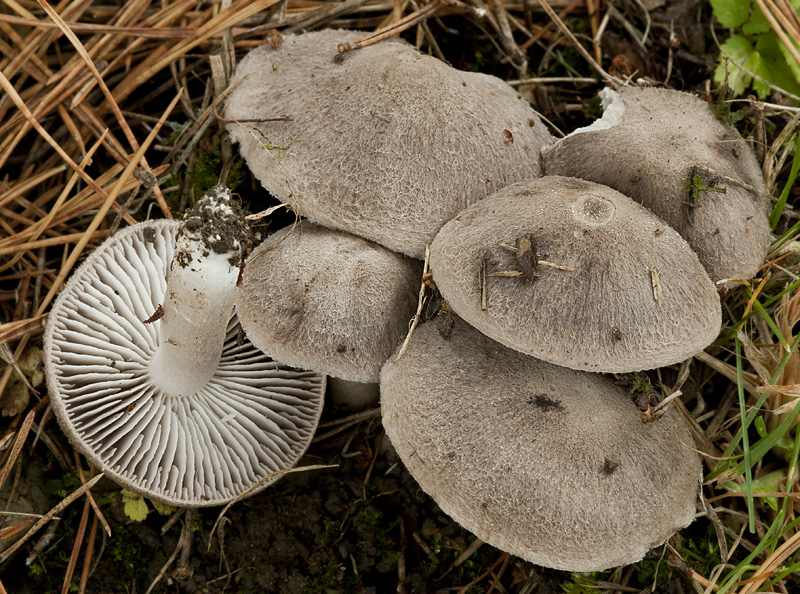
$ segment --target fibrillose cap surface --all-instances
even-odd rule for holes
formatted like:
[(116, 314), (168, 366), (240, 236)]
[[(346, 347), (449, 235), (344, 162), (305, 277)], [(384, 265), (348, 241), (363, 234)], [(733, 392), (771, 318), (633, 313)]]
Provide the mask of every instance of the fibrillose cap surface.
[(631, 397), (603, 376), (557, 367), (501, 346), (457, 318), (450, 334), (443, 338), (434, 322), (416, 328), (406, 352), (399, 360), (389, 359), (381, 374), (381, 403), (384, 428), (404, 463), (419, 484), (447, 514), (484, 541), (536, 564), (569, 571), (595, 571), (639, 561), (649, 549), (660, 544), (692, 521), (701, 469), (689, 429), (671, 406), (659, 420), (646, 424)]
[(291, 365), (356, 382), (377, 382), (382, 365), (407, 333), (409, 321), (416, 311), (422, 263), (354, 235), (304, 222), (300, 225), (287, 227), (270, 236), (250, 255), (243, 274), (237, 299), (237, 311), (245, 332), (253, 343), (276, 359)]
[(293, 466), (307, 449), (321, 414), (325, 384), (325, 377), (275, 362), (247, 341), (240, 343), (236, 315), (229, 321), (219, 367), (207, 385), (196, 393), (179, 397), (167, 396), (151, 381), (149, 366), (161, 339), (159, 322), (144, 323), (165, 299), (166, 278), (175, 248), (178, 222), (150, 221), (121, 230), (92, 253), (65, 286), (50, 312), (44, 338), (44, 354), (48, 392), (60, 425), (73, 444), (117, 483), (155, 500), (185, 508), (225, 504), (254, 486), (254, 493), (278, 479), (269, 475)]
[(235, 87), (227, 104), (226, 118), (242, 120), (288, 116), (292, 121), (227, 124), (231, 137), (237, 142), (250, 170), (272, 194), (293, 206), (312, 221), (364, 237), (418, 259), (441, 226), (464, 207), (515, 181), (540, 175), (540, 149), (553, 140), (533, 110), (510, 86), (495, 77), (459, 71), (399, 40), (388, 40), (338, 56), (337, 44), (358, 39), (363, 33), (330, 30), (286, 37), (280, 48), (258, 47), (242, 60), (231, 83)]
[[(556, 364), (588, 371), (620, 373), (655, 368), (679, 362), (702, 350), (716, 338), (722, 322), (718, 292), (688, 244), (661, 219), (620, 193), (599, 184), (573, 178), (550, 176), (514, 184), (468, 208), (443, 227), (431, 246), (431, 268), (435, 282), (445, 300), (457, 314), (486, 335), (514, 349)], [(535, 263), (533, 281), (525, 277), (515, 249), (520, 238), (529, 237), (534, 244), (531, 256), (562, 268)]]
[[(713, 281), (736, 278), (750, 278), (756, 274), (769, 249), (770, 235), (768, 216), (770, 205), (767, 198), (721, 177), (727, 176), (766, 192), (761, 170), (751, 149), (735, 129), (719, 120), (706, 102), (690, 94), (666, 89), (626, 87), (617, 92), (606, 89), (600, 93), (604, 99), (604, 117), (588, 127), (579, 130), (543, 151), (546, 174), (578, 177), (607, 185), (627, 195), (651, 210), (678, 231), (694, 249)], [(700, 189), (693, 179), (698, 177), (709, 190)], [(699, 166), (706, 166), (721, 175), (716, 175)]]

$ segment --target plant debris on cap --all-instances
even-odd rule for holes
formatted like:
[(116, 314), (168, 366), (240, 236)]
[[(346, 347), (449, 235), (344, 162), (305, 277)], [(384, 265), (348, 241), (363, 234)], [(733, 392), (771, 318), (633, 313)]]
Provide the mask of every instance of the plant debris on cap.
[(689, 430), (679, 413), (669, 406), (661, 418), (646, 424), (631, 397), (605, 377), (554, 366), (501, 346), (457, 318), (448, 337), (444, 339), (436, 324), (426, 323), (416, 329), (402, 358), (388, 360), (381, 373), (381, 406), (385, 430), (410, 473), (446, 513), (485, 542), (539, 565), (570, 571), (596, 571), (637, 561), (693, 520), (701, 467)]
[(454, 312), (486, 335), (514, 349), (565, 367), (600, 372), (626, 372), (655, 368), (679, 362), (702, 350), (716, 338), (722, 322), (718, 292), (688, 244), (661, 219), (620, 193), (604, 186), (579, 179), (553, 176), (513, 184), (465, 210), (444, 226), (431, 245), (431, 270), (437, 287)]
[(241, 323), (250, 340), (265, 352), (284, 363), (356, 382), (377, 382), (382, 365), (406, 335), (417, 305), (422, 263), (356, 236), (304, 222), (300, 225), (287, 227), (273, 234), (250, 255), (243, 273), (236, 304)]
[[(230, 501), (271, 474), (292, 467), (307, 448), (321, 413), (325, 377), (291, 368), (270, 359), (248, 341), (240, 342), (238, 320), (231, 315), (223, 332), (220, 362), (205, 385), (195, 392), (181, 395), (170, 394), (153, 383), (153, 358), (163, 338), (158, 312), (167, 298), (167, 274), (174, 255), (179, 223), (168, 221), (150, 221), (121, 230), (92, 253), (64, 287), (50, 314), (44, 340), (48, 393), (63, 430), (77, 448), (118, 483), (158, 501), (185, 507), (217, 505)], [(270, 477), (258, 489), (275, 481)]]
[[(527, 102), (506, 83), (489, 75), (459, 71), (395, 38), (339, 55), (336, 45), (360, 38), (360, 32), (330, 30), (286, 37), (280, 48), (261, 46), (250, 52), (240, 63), (234, 76), (225, 118), (241, 121), (226, 124), (232, 139), (237, 141), (251, 171), (272, 194), (315, 222), (361, 236), (418, 259), (440, 227), (460, 210), (512, 182), (541, 175), (540, 150), (553, 139)], [(292, 121), (265, 121), (284, 116)]]
[(617, 92), (607, 89), (601, 92), (605, 111), (603, 118), (586, 128), (577, 131), (542, 152), (547, 174), (573, 176), (605, 184), (627, 195), (651, 210), (678, 231), (696, 252), (713, 281), (728, 279), (748, 279), (756, 275), (768, 251), (771, 239), (768, 218), (770, 203), (768, 198), (735, 182), (741, 182), (761, 192), (767, 193), (760, 167), (751, 149), (735, 129), (718, 119), (706, 102), (690, 94), (666, 89), (626, 87)]

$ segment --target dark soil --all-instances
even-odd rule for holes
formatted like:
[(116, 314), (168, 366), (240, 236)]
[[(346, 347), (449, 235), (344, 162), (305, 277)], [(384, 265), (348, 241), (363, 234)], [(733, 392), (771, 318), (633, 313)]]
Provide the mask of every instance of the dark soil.
[[(405, 594), (483, 593), (554, 594), (577, 587), (570, 573), (541, 568), (507, 555), (485, 543), (465, 559), (456, 560), (475, 542), (475, 537), (446, 516), (405, 470), (381, 429), (379, 415), (355, 427), (312, 445), (300, 465), (337, 465), (332, 468), (291, 473), (259, 494), (234, 505), (211, 534), (222, 508), (203, 508), (192, 522), (193, 544), (188, 564), (176, 559), (152, 591), (156, 593)], [(178, 547), (184, 516), (162, 535), (162, 528), (169, 518), (152, 510), (144, 522), (133, 522), (125, 515), (118, 485), (104, 479), (92, 490), (105, 512), (114, 535), (107, 539), (99, 529), (87, 594), (129, 594), (146, 592)], [(53, 539), (30, 568), (24, 563), (32, 545), (27, 546), (0, 569), (9, 594), (42, 594), (60, 592), (80, 518), (81, 505), (75, 504), (63, 512)], [(73, 474), (65, 475), (40, 444), (26, 466), (43, 466), (47, 490), (53, 493), (50, 503), (55, 506), (63, 494), (56, 491), (78, 481)], [(689, 582), (662, 562), (658, 579), (664, 584), (675, 583), (668, 592), (690, 592)], [(627, 576), (637, 586), (637, 576), (643, 568), (648, 575), (663, 553), (661, 548), (639, 566), (631, 566)], [(323, 420), (348, 416), (329, 407)], [(82, 554), (72, 583), (77, 586), (83, 561)], [(679, 547), (680, 535), (672, 541)]]
[[(189, 566), (172, 565), (153, 592), (217, 593), (414, 593), (457, 592), (497, 562), (507, 559), (502, 552), (485, 544), (455, 568), (454, 561), (476, 538), (447, 517), (421, 490), (402, 466), (381, 430), (378, 416), (371, 421), (311, 447), (301, 464), (336, 464), (335, 468), (293, 473), (259, 494), (233, 506), (211, 535), (222, 508), (202, 509), (192, 523), (194, 538)], [(182, 520), (162, 535), (161, 530), (168, 518), (152, 511), (143, 523), (132, 522), (124, 513), (118, 486), (103, 480), (93, 491), (98, 501), (117, 502), (104, 507), (114, 535), (107, 539), (98, 532), (94, 567), (86, 589), (89, 594), (145, 592), (175, 550), (181, 534)], [(82, 506), (74, 505), (66, 511), (51, 544), (34, 564), (38, 571), (25, 566), (26, 547), (3, 568), (4, 583), (11, 594), (37, 594), (60, 591)], [(570, 575), (544, 569), (513, 558), (506, 562), (496, 591), (554, 593)], [(50, 467), (44, 478), (59, 476), (59, 469), (34, 455), (30, 463)], [(495, 578), (488, 576), (468, 591), (486, 592)]]

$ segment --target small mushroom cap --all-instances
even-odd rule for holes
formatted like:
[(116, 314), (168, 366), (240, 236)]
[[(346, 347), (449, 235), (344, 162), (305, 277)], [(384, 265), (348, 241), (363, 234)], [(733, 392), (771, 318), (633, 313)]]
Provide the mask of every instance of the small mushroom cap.
[(689, 430), (680, 415), (670, 406), (659, 420), (646, 424), (631, 397), (605, 377), (554, 366), (501, 346), (458, 319), (446, 339), (431, 322), (417, 328), (403, 357), (386, 363), (381, 374), (381, 403), (384, 428), (406, 467), (442, 510), (482, 540), (539, 565), (570, 571), (596, 571), (637, 561), (692, 521), (701, 468)]
[(204, 388), (189, 396), (169, 397), (151, 382), (149, 365), (161, 339), (159, 322), (144, 323), (164, 301), (167, 272), (174, 252), (179, 223), (171, 221), (148, 221), (117, 232), (86, 259), (62, 290), (51, 311), (45, 332), (44, 347), (48, 392), (61, 427), (72, 443), (102, 470), (120, 484), (153, 499), (185, 508), (225, 504), (253, 487), (253, 494), (278, 479), (271, 474), (292, 467), (307, 449), (321, 414), (325, 384), (324, 376), (287, 367), (270, 359), (247, 340), (240, 344), (235, 314), (229, 322), (219, 367)]
[(251, 253), (245, 267), (236, 306), (243, 328), (253, 343), (274, 358), (290, 365), (357, 382), (378, 382), (381, 366), (407, 334), (409, 321), (416, 309), (423, 264), (356, 236), (304, 222), (299, 226), (287, 227), (275, 233)]
[[(722, 322), (718, 292), (688, 244), (663, 221), (619, 192), (593, 182), (555, 176), (516, 183), (466, 209), (443, 227), (431, 246), (431, 271), (441, 294), (455, 312), (486, 335), (514, 349), (555, 364), (588, 371), (619, 373), (654, 368), (679, 362), (702, 350), (716, 338)], [(532, 244), (527, 256), (512, 249), (527, 237)], [(524, 276), (525, 266), (531, 267), (533, 281)], [(562, 269), (546, 265), (542, 261), (557, 265)]]
[[(529, 104), (502, 80), (486, 75), (459, 71), (395, 38), (339, 55), (336, 45), (362, 37), (362, 32), (329, 30), (289, 36), (276, 50), (266, 45), (251, 51), (240, 63), (231, 83), (233, 87), (225, 117), (244, 122), (227, 124), (231, 137), (238, 143), (251, 171), (271, 193), (315, 222), (367, 238), (402, 253), (419, 259), (439, 228), (464, 207), (515, 181), (540, 175), (540, 148), (553, 140)], [(289, 116), (291, 120), (254, 123), (252, 120)]]
[[(751, 149), (735, 129), (719, 120), (706, 102), (690, 94), (666, 89), (625, 87), (617, 92), (606, 89), (602, 93), (605, 112), (603, 118), (586, 128), (579, 130), (543, 151), (546, 174), (578, 177), (607, 185), (627, 195), (654, 212), (682, 235), (696, 252), (713, 281), (755, 276), (769, 249), (770, 235), (768, 216), (770, 205), (766, 197), (721, 177), (726, 176), (766, 192), (761, 170)], [(722, 176), (716, 175), (699, 166), (708, 167)], [(701, 179), (701, 186), (694, 182), (695, 175)]]

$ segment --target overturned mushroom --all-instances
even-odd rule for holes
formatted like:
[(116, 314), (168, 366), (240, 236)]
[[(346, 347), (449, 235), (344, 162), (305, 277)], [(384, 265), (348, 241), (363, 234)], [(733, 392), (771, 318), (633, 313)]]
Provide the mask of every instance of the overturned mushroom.
[(718, 293), (687, 243), (661, 219), (615, 190), (584, 180), (553, 176), (516, 183), (469, 207), (444, 226), (431, 245), (431, 266), (434, 280), (446, 301), (458, 315), (488, 336), (512, 348), (556, 364), (589, 371), (624, 372), (655, 368), (678, 362), (703, 349), (716, 338), (722, 321)]
[(769, 201), (765, 196), (766, 189), (759, 165), (752, 151), (735, 129), (719, 120), (706, 102), (690, 94), (665, 89), (645, 88), (623, 88), (617, 92), (607, 89), (601, 92), (605, 112), (602, 118), (586, 128), (577, 131), (542, 152), (547, 174), (578, 177), (607, 185), (627, 195), (654, 212), (682, 235), (696, 252), (713, 281), (755, 276), (769, 249), (770, 231), (768, 223)]
[(643, 423), (641, 412), (628, 395), (602, 375), (579, 372), (548, 364), (501, 346), (458, 319), (446, 340), (430, 322), (417, 328), (403, 357), (387, 362), (381, 374), (382, 419), (388, 436), (410, 473), (447, 514), (484, 541), (537, 564), (570, 571), (595, 571), (635, 562), (693, 520), (701, 467), (688, 427), (671, 406), (657, 422)]
[[(359, 38), (358, 32), (331, 30), (288, 36), (278, 49), (264, 45), (250, 52), (238, 65), (226, 111), (231, 138), (238, 143), (250, 169), (270, 192), (314, 222), (364, 237), (400, 252), (420, 259), (438, 229), (460, 210), (512, 182), (540, 175), (540, 148), (551, 143), (551, 137), (531, 107), (507, 83), (487, 75), (459, 71), (395, 38), (339, 56), (336, 45)], [(290, 120), (269, 121), (284, 116)]]
[(245, 331), (254, 344), (275, 358), (288, 364), (355, 382), (377, 382), (382, 365), (407, 333), (409, 321), (415, 312), (423, 264), (360, 237), (304, 222), (300, 226), (284, 228), (272, 235), (251, 253), (244, 271), (237, 300), (237, 311)]
[[(230, 501), (272, 474), (293, 466), (308, 446), (321, 412), (325, 377), (291, 368), (273, 361), (246, 340), (241, 342), (233, 304), (239, 262), (248, 241), (242, 213), (225, 188), (217, 187), (187, 213), (183, 225), (169, 221), (149, 221), (118, 232), (91, 255), (66, 284), (50, 314), (44, 340), (48, 391), (60, 424), (74, 445), (117, 482), (156, 500), (184, 507), (217, 505)], [(258, 489), (275, 481), (266, 479)]]

